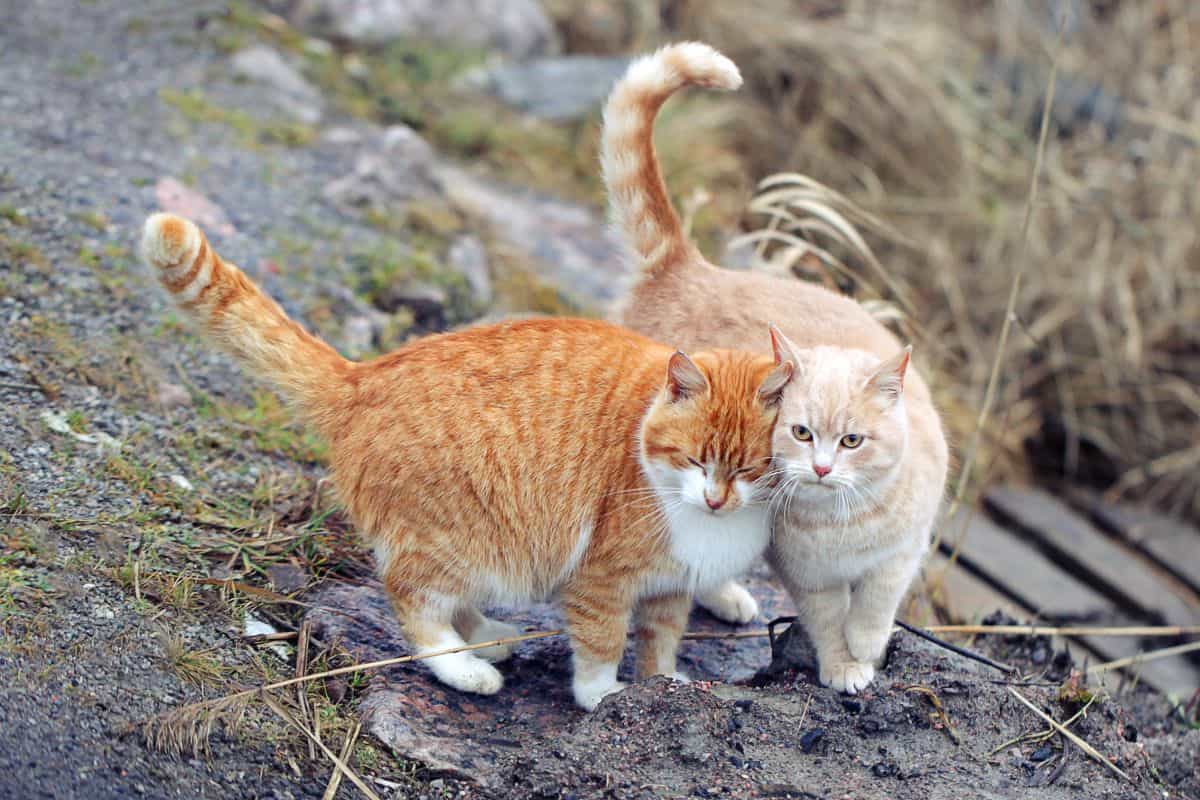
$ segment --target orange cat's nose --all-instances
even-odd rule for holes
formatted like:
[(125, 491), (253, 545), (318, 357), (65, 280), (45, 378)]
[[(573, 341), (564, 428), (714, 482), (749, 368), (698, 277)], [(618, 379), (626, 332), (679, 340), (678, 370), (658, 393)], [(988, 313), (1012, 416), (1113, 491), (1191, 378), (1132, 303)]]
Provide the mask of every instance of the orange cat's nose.
[(724, 505), (725, 501), (724, 497), (715, 499), (706, 493), (705, 496), (706, 503), (711, 510), (715, 511), (719, 509)]

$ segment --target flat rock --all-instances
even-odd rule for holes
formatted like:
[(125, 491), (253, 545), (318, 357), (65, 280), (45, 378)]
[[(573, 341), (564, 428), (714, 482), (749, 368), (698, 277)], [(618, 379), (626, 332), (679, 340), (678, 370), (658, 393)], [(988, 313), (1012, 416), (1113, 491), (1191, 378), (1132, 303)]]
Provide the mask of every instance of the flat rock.
[[(498, 762), (519, 742), (578, 721), (585, 714), (575, 706), (571, 693), (570, 649), (564, 635), (521, 643), (508, 661), (498, 665), (507, 682), (499, 694), (489, 697), (458, 692), (437, 682), (424, 666), (417, 663), (399, 665), (374, 678), (362, 701), (361, 710), (370, 731), (404, 757), (491, 784), (497, 780)], [(339, 642), (362, 662), (405, 655), (409, 652), (382, 587), (373, 584), (364, 586), (333, 585), (322, 589), (308, 599), (314, 607), (307, 616), (321, 640)], [(770, 662), (770, 648), (766, 638), (685, 640), (680, 652), (679, 666), (695, 680), (747, 679)], [(541, 605), (519, 612), (494, 614), (524, 631), (555, 630), (562, 628), (562, 617), (555, 607)], [(760, 572), (748, 581), (762, 608), (762, 620), (791, 612), (790, 600)], [(689, 631), (725, 632), (733, 629), (696, 610)], [(621, 669), (623, 679), (632, 677), (632, 646)]]
[(540, 118), (557, 121), (577, 119), (597, 109), (631, 62), (627, 57), (605, 57), (580, 55), (537, 59), (521, 63), (498, 65), (477, 76), (475, 81), (506, 103)]
[(493, 49), (517, 59), (555, 51), (557, 47), (557, 38), (550, 20), (537, 0), (305, 0), (292, 4), (291, 23), (320, 34), (362, 43), (384, 43), (395, 39), (432, 40), (467, 47)]
[(434, 173), (445, 195), (468, 214), (489, 223), (495, 235), (528, 258), (530, 269), (584, 308), (603, 310), (624, 295), (635, 274), (619, 236), (590, 208), (531, 192), (513, 189), (475, 176), (458, 167), (440, 163), (434, 167)]
[(323, 103), (320, 92), (274, 49), (264, 45), (255, 45), (238, 52), (230, 60), (235, 74), (248, 80), (265, 84), (275, 90), (270, 96), (270, 101), (286, 113), (303, 123), (314, 124), (321, 120)]

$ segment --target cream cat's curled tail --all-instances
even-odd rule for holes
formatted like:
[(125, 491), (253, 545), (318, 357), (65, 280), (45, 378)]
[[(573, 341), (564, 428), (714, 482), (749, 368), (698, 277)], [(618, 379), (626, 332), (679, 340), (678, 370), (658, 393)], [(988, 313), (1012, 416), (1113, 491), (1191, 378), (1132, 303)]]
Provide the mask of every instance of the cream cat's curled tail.
[(252, 373), (270, 380), (312, 417), (318, 416), (316, 400), (328, 396), (343, 384), (340, 379), (352, 364), (289, 318), (280, 306), (265, 294), (236, 266), (217, 255), (195, 224), (173, 214), (157, 213), (146, 219), (141, 242), (141, 256), (179, 307), (200, 324), (214, 341), (241, 361)]
[(652, 135), (655, 118), (663, 103), (675, 92), (688, 85), (727, 90), (738, 89), (743, 81), (734, 63), (706, 44), (687, 42), (666, 46), (633, 62), (612, 92), (605, 107), (601, 148), (601, 161), (614, 221), (642, 261), (642, 267), (648, 269), (679, 261), (691, 252), (692, 246), (685, 236), (681, 222), (670, 200), (654, 149)]

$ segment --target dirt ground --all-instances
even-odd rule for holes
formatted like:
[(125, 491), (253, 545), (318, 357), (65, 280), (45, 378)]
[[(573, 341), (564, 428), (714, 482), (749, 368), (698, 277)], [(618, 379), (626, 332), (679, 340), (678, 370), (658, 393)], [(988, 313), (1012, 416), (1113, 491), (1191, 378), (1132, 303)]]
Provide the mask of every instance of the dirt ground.
[[(311, 672), (359, 658), (403, 651), (371, 580), (369, 560), (324, 498), (321, 445), (290, 423), (275, 397), (197, 340), (167, 307), (133, 256), (139, 225), (172, 191), (206, 213), (213, 242), (257, 277), (294, 314), (346, 350), (360, 342), (350, 321), (374, 327), (368, 349), (415, 319), (395, 309), (378, 253), (414, 262), (413, 252), (387, 250), (398, 236), (443, 254), (461, 219), (441, 231), (444, 197), (401, 232), (370, 208), (345, 208), (327, 189), (355, 171), (366, 145), (383, 135), (377, 123), (331, 111), (314, 129), (277, 118), (268, 87), (233, 78), (229, 54), (264, 33), (246, 24), (247, 4), (98, 0), (91, 2), (4, 3), (0, 33), (0, 525), (0, 798), (317, 798), (327, 792), (331, 763), (260, 703), (251, 703), (237, 726), (218, 724), (200, 753), (156, 750), (144, 737), (145, 723), (166, 712), (296, 673), (294, 646), (254, 647), (242, 638), (254, 614), (287, 631), (309, 616), (320, 638), (305, 665)], [(637, 685), (586, 716), (568, 703), (564, 644), (557, 639), (523, 645), (506, 669), (511, 686), (493, 701), (434, 694), (420, 666), (325, 683), (279, 697), (290, 713), (305, 715), (336, 751), (360, 720), (365, 729), (347, 759), (382, 798), (799, 797), (815, 798), (1200, 797), (1195, 768), (1199, 740), (1162, 701), (1138, 691), (1097, 702), (1072, 727), (1134, 778), (1126, 783), (1059, 741), (994, 748), (1041, 725), (996, 679), (997, 675), (900, 635), (871, 693), (851, 700), (815, 686), (801, 640), (765, 674), (772, 653), (763, 640), (688, 643), (682, 655), (695, 676), (741, 682)], [(1020, 690), (1061, 720), (1071, 711), (1054, 700), (1065, 666), (1044, 648), (998, 643), (992, 653), (1042, 677)], [(460, 756), (415, 749), (414, 724), (440, 717)], [(454, 310), (461, 279), (434, 285), (448, 299), (430, 324), (457, 321)], [(358, 629), (319, 618), (338, 595), (355, 595), (326, 617), (357, 620)], [(361, 796), (344, 780), (336, 797)]]

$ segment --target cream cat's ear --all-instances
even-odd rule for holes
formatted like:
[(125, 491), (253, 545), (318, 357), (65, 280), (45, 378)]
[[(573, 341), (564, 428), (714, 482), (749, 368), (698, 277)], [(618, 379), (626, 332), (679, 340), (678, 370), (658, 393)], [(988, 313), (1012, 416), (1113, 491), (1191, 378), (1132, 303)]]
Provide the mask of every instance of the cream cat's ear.
[(667, 386), (669, 396), (672, 402), (700, 394), (706, 390), (708, 386), (707, 379), (691, 359), (681, 351), (676, 351), (671, 357), (668, 365)]
[(797, 348), (787, 339), (779, 328), (774, 323), (769, 323), (769, 328), (775, 363), (780, 364), (790, 361), (795, 365), (799, 365), (799, 360), (796, 354)]
[(902, 395), (905, 374), (908, 367), (913, 346), (907, 345), (903, 351), (883, 362), (866, 381), (866, 390), (877, 392), (890, 401), (898, 399)]

